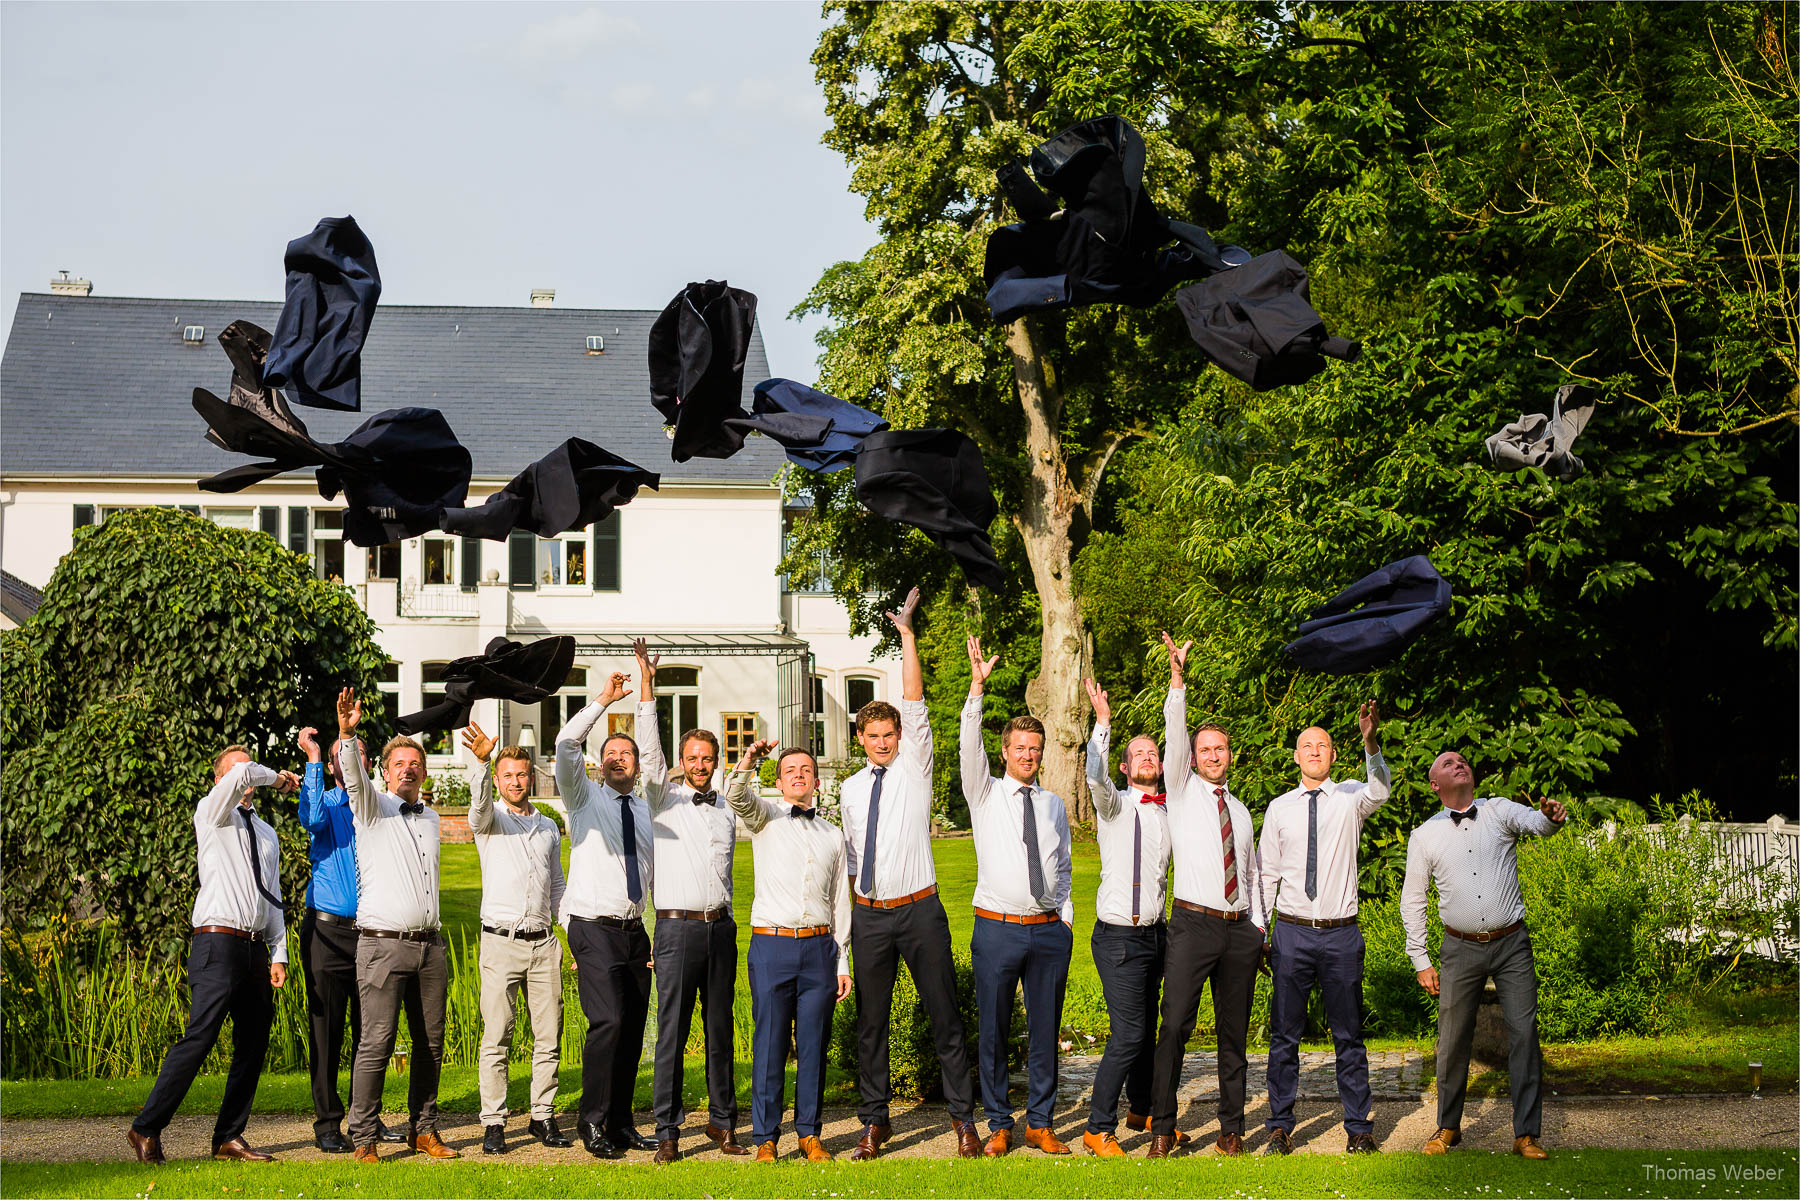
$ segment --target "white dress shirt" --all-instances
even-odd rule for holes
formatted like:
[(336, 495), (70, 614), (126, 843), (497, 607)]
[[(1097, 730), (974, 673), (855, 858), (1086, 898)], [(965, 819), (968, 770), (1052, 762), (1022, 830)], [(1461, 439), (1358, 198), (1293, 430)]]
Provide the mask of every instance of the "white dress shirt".
[(1389, 771), (1380, 752), (1366, 757), (1368, 781), (1324, 781), (1317, 802), (1316, 897), (1309, 900), (1305, 891), (1309, 812), (1308, 789), (1298, 787), (1272, 800), (1265, 813), (1260, 846), (1264, 902), (1280, 912), (1303, 919), (1326, 920), (1354, 917), (1358, 911), (1358, 846), (1362, 822), (1389, 798)]
[[(900, 741), (898, 753), (885, 769), (877, 821), (873, 899), (886, 900), (911, 895), (937, 883), (930, 842), (932, 801), (933, 739), (925, 700), (900, 700)], [(868, 815), (877, 768), (866, 767), (840, 784), (839, 801), (845, 836), (849, 879), (856, 895), (864, 895), (860, 885)]]
[(287, 963), (286, 926), (282, 908), (266, 900), (258, 889), (250, 855), (256, 854), (263, 886), (272, 896), (281, 897), (278, 839), (274, 828), (240, 804), (250, 788), (275, 784), (279, 773), (253, 761), (233, 765), (205, 796), (195, 811), (199, 888), (192, 913), (193, 926), (220, 925), (248, 932), (261, 932), (271, 946), (271, 962)]
[(629, 798), (641, 891), (640, 899), (634, 903), (629, 896), (623, 836), (622, 797), (610, 786), (593, 781), (585, 775), (585, 739), (605, 708), (592, 702), (575, 715), (556, 737), (556, 781), (567, 818), (571, 846), (569, 878), (564, 894), (562, 918), (565, 928), (570, 918), (642, 918), (652, 887), (654, 838), (650, 811), (643, 798), (634, 795)]
[(637, 704), (636, 727), (641, 745), (641, 766), (638, 786), (651, 814), (656, 865), (655, 907), (675, 910), (706, 911), (731, 906), (737, 819), (721, 796), (697, 804), (695, 791), (681, 775), (671, 776), (662, 749), (654, 700)]
[[(1042, 787), (1024, 784), (1009, 775), (993, 779), (982, 735), (982, 696), (970, 696), (964, 707), (960, 727), (960, 762), (963, 793), (969, 806), (977, 861), (977, 878), (973, 906), (1011, 915), (1057, 914), (1065, 923), (1072, 924), (1070, 833), (1063, 800)], [(1024, 800), (1019, 793), (1030, 787), (1043, 880), (1049, 893), (1044, 902), (1031, 895), (1028, 860), (1024, 836)]]
[(355, 847), (358, 875), (357, 926), (405, 933), (439, 929), (441, 894), (439, 878), (440, 822), (438, 813), (428, 804), (417, 814), (402, 814), (402, 799), (372, 786), (364, 766), (357, 738), (345, 738), (339, 745), (338, 762), (355, 825)]
[(1550, 837), (1563, 827), (1540, 811), (1504, 798), (1476, 798), (1462, 821), (1454, 820), (1450, 809), (1441, 809), (1410, 834), (1400, 910), (1406, 937), (1406, 949), (1416, 971), (1432, 967), (1427, 950), (1427, 883), (1437, 884), (1440, 919), (1445, 926), (1463, 933), (1484, 933), (1520, 922), (1526, 916), (1518, 881), (1515, 845), (1522, 836)]
[[(1260, 929), (1266, 929), (1267, 911), (1253, 821), (1249, 810), (1231, 792), (1228, 784), (1210, 784), (1193, 769), (1192, 742), (1186, 725), (1185, 688), (1171, 689), (1165, 703), (1164, 783), (1167, 788), (1174, 852), (1174, 896), (1184, 901), (1223, 911), (1240, 911)], [(1225, 895), (1224, 856), (1218, 813), (1221, 786), (1231, 823), (1238, 888), (1235, 902), (1228, 902)]]
[(788, 801), (766, 801), (751, 788), (752, 771), (741, 768), (728, 773), (725, 794), (729, 805), (751, 830), (755, 883), (751, 914), (751, 927), (802, 928), (828, 926), (837, 948), (837, 975), (848, 975), (851, 907), (842, 831), (822, 816), (797, 817)]
[[(1096, 834), (1101, 860), (1101, 876), (1096, 898), (1096, 918), (1104, 923), (1129, 927), (1159, 924), (1165, 917), (1167, 876), (1171, 850), (1169, 815), (1164, 805), (1144, 801), (1146, 791), (1135, 786), (1120, 788), (1113, 784), (1109, 767), (1110, 725), (1097, 723), (1087, 747), (1087, 777), (1098, 820)], [(1137, 850), (1138, 875), (1137, 918), (1133, 920), (1133, 879), (1134, 845)]]
[(522, 816), (508, 804), (496, 802), (493, 774), (488, 763), (474, 762), (468, 769), (471, 802), (468, 815), (482, 869), (482, 899), (480, 913), (481, 924), (522, 934), (550, 929), (557, 921), (565, 885), (560, 858), (561, 833), (554, 820), (533, 808)]

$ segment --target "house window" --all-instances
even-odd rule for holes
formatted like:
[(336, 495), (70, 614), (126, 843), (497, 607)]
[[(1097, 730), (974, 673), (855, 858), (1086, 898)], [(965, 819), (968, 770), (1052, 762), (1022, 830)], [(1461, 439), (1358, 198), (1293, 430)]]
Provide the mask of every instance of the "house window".
[[(829, 560), (822, 551), (807, 561), (805, 568), (784, 577), (784, 589), (791, 593), (830, 593), (831, 587), (827, 568)], [(807, 511), (790, 509), (783, 513), (783, 538), (782, 551), (784, 558), (790, 553), (797, 539), (800, 523), (807, 519)]]
[(590, 570), (593, 590), (599, 592), (618, 592), (621, 587), (621, 514), (616, 509), (592, 526), (592, 559)]
[[(427, 662), (422, 664), (422, 707), (429, 707), (445, 699), (443, 675), (448, 664), (444, 662)], [(441, 730), (424, 733), (420, 738), (428, 755), (450, 755), (455, 753), (454, 730)]]
[(826, 734), (826, 707), (827, 681), (824, 676), (811, 676), (809, 692), (809, 721), (811, 728), (812, 748), (815, 754), (823, 756), (827, 754)]
[(383, 711), (386, 718), (387, 728), (391, 731), (395, 730), (400, 714), (400, 687), (399, 666), (397, 662), (390, 661), (378, 670), (378, 683)]
[(852, 677), (847, 679), (845, 687), (846, 709), (849, 720), (853, 723), (857, 714), (863, 706), (876, 699), (876, 680), (865, 677)]
[(426, 537), (423, 541), (423, 582), (427, 585), (449, 585), (458, 583), (455, 568), (457, 541), (447, 537)]
[(679, 762), (676, 739), (683, 733), (699, 726), (700, 670), (694, 667), (658, 667), (655, 674), (656, 700), (659, 730), (666, 762), (674, 764)]
[(723, 750), (726, 768), (735, 768), (738, 760), (756, 740), (757, 728), (757, 713), (725, 713), (721, 714)]
[(401, 568), (401, 545), (397, 542), (368, 548), (368, 559), (367, 578), (372, 581), (399, 581)]
[(587, 586), (589, 578), (588, 538), (584, 531), (552, 538), (540, 538), (538, 542), (537, 565), (537, 582), (539, 586)]
[(262, 506), (258, 511), (258, 528), (279, 541), (281, 534), (281, 509), (277, 506)]
[(342, 532), (343, 509), (322, 509), (313, 511), (313, 524), (312, 545), (316, 576), (320, 579), (342, 581), (345, 574), (345, 545)]
[(254, 527), (255, 510), (248, 508), (216, 508), (208, 507), (205, 511), (205, 516), (214, 523), (227, 528), (248, 530)]
[(204, 341), (205, 331), (204, 325), (185, 325), (183, 331), (183, 340), (185, 344), (196, 345)]

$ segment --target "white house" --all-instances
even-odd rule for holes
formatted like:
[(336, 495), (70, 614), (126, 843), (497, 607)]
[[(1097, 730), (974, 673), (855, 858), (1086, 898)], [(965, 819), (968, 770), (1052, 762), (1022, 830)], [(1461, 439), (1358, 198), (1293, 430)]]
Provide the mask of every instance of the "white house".
[[(246, 460), (213, 447), (189, 401), (196, 386), (224, 395), (231, 371), (215, 336), (234, 319), (273, 328), (280, 306), (275, 303), (99, 297), (76, 289), (22, 295), (0, 367), (0, 568), (26, 585), (43, 588), (78, 528), (135, 505), (178, 505), (226, 525), (262, 530), (311, 560), (320, 578), (340, 579), (376, 623), (390, 661), (383, 687), (390, 712), (412, 711), (430, 700), (447, 661), (476, 653), (495, 635), (524, 640), (565, 633), (578, 638), (577, 662), (562, 693), (535, 706), (482, 702), (475, 719), (547, 756), (560, 723), (600, 688), (603, 671), (632, 669), (630, 640), (645, 635), (658, 653), (663, 738), (695, 725), (718, 733), (728, 762), (758, 736), (811, 746), (827, 762), (846, 754), (849, 715), (866, 700), (897, 695), (897, 663), (871, 660), (874, 638), (850, 636), (844, 608), (810, 581), (792, 586), (777, 572), (787, 520), (776, 476), (785, 463), (778, 446), (756, 435), (732, 459), (671, 462), (667, 431), (649, 401), (647, 347), (652, 311), (559, 309), (552, 307), (484, 308), (382, 305), (363, 353), (363, 412), (295, 409), (317, 438), (336, 441), (381, 409), (413, 405), (440, 409), (474, 459), (470, 503), (478, 503), (567, 436), (584, 437), (662, 475), (662, 482), (596, 526), (549, 539), (516, 533), (507, 544), (435, 534), (366, 550), (341, 539), (341, 503), (321, 500), (310, 473), (286, 475), (232, 495), (201, 492), (197, 480)], [(744, 391), (770, 374), (759, 332), (750, 346)], [(438, 767), (453, 761), (448, 734), (427, 739)], [(621, 703), (609, 717), (610, 728), (631, 728), (630, 706)]]

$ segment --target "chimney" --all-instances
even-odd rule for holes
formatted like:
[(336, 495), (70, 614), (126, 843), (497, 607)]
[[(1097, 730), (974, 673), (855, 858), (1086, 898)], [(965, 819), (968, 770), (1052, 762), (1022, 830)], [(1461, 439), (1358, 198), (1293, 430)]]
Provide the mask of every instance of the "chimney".
[(54, 295), (87, 296), (92, 292), (92, 282), (79, 277), (72, 277), (70, 272), (65, 269), (50, 281), (50, 292)]
[(555, 299), (555, 290), (551, 288), (533, 288), (530, 293), (530, 303), (532, 307), (545, 308), (552, 307)]

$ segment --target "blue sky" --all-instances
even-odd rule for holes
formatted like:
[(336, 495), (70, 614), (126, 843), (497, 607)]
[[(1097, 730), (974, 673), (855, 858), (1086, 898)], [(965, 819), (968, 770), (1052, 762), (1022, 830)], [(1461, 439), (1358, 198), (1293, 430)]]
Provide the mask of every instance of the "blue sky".
[(525, 305), (532, 287), (555, 287), (557, 306), (660, 308), (690, 279), (725, 278), (754, 292), (774, 373), (813, 382), (817, 318), (803, 325), (785, 316), (831, 262), (859, 256), (874, 239), (842, 158), (819, 143), (827, 123), (809, 59), (824, 21), (815, 2), (648, 4), (150, 4), (6, 3), (0, 10), (0, 294), (8, 329), (21, 291), (42, 291), (61, 268), (93, 280), (96, 294), (280, 300), (283, 246), (323, 216), (353, 214), (375, 243), (387, 304)]

